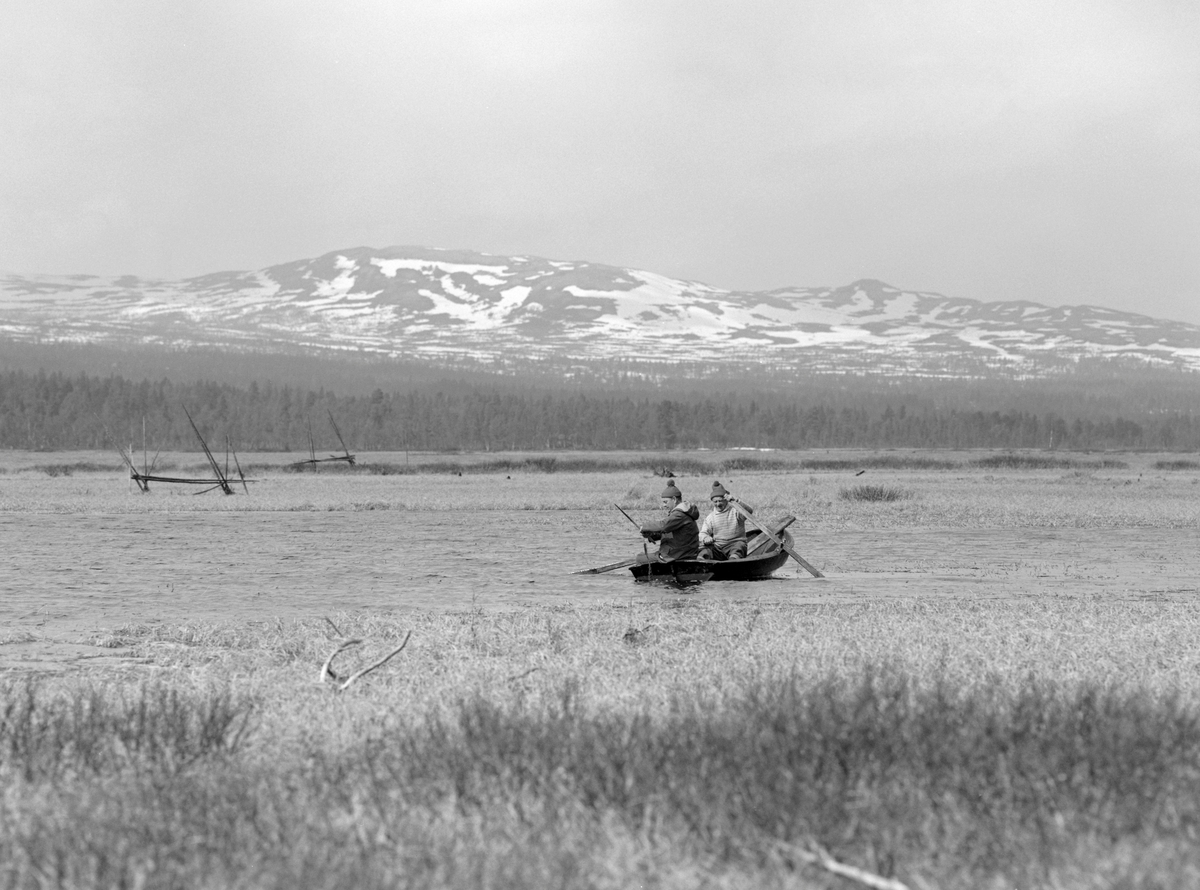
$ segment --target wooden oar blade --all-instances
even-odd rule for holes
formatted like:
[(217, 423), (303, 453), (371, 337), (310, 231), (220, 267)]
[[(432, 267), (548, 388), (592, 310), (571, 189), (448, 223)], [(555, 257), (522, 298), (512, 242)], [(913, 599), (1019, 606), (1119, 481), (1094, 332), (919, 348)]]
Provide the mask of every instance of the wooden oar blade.
[(814, 577), (823, 579), (824, 575), (796, 552), (793, 548), (783, 545), (783, 549), (804, 568)]
[(731, 506), (746, 520), (756, 526), (770, 540), (777, 545), (816, 578), (821, 578), (825, 576), (802, 557), (792, 548), (786, 545), (782, 539), (775, 535), (761, 523), (755, 520), (752, 515), (734, 501), (730, 501)]
[(605, 573), (634, 565), (638, 561), (636, 559), (630, 559), (600, 567), (586, 569), (573, 572), (570, 574), (598, 574)]

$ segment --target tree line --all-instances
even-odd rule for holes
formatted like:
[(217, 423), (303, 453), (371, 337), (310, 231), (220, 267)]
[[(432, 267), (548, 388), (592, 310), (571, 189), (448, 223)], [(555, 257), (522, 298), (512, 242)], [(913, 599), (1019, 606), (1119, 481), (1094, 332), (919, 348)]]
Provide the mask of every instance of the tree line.
[(191, 451), (198, 447), (185, 408), (214, 448), (228, 436), (237, 450), (307, 451), (310, 433), (319, 453), (340, 451), (331, 416), (352, 451), (657, 450), (748, 447), (789, 448), (1056, 448), (1076, 450), (1134, 449), (1170, 451), (1200, 451), (1200, 417), (1186, 411), (1159, 411), (1136, 417), (1098, 415), (1074, 416), (1069, 410), (1035, 412), (1013, 408), (989, 410), (942, 407), (900, 397), (894, 402), (852, 395), (811, 401), (779, 395), (691, 394), (675, 398), (625, 393), (523, 393), (476, 385), (348, 395), (268, 383), (242, 387), (208, 382), (132, 381), (121, 377), (11, 372), (0, 374), (0, 447), (23, 449), (99, 449), (141, 442), (144, 426), (149, 448)]

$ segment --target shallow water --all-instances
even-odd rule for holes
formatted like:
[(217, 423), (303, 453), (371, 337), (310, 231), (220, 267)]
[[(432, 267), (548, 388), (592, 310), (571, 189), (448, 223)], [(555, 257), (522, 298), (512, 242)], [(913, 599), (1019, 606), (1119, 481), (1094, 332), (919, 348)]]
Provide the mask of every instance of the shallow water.
[(612, 512), (567, 510), (381, 512), (0, 513), (0, 626), (11, 632), (114, 628), (132, 622), (319, 617), (345, 611), (394, 612), (412, 609), (511, 609), (533, 604), (588, 605), (693, 596), (707, 599), (826, 604), (864, 602), (890, 597), (962, 597), (1091, 596), (1196, 599), (1200, 576), (1194, 529), (912, 529), (796, 532), (796, 549), (827, 574), (819, 581), (792, 562), (768, 581), (712, 584), (686, 590), (634, 583), (626, 568), (596, 576), (570, 573), (632, 557), (641, 549), (636, 531), (613, 522)]

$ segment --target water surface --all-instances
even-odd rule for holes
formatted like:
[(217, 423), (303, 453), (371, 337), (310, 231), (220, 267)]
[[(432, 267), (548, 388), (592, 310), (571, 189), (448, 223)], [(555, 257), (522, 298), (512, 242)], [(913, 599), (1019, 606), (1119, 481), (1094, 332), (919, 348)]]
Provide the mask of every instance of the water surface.
[(734, 601), (827, 604), (870, 601), (888, 597), (963, 597), (1085, 596), (1195, 598), (1200, 574), (1193, 529), (921, 529), (797, 532), (796, 548), (828, 576), (819, 581), (792, 562), (769, 581), (710, 584), (689, 591), (634, 583), (626, 569), (602, 575), (576, 575), (573, 571), (633, 557), (641, 547), (635, 530), (614, 522), (611, 512), (569, 510), (425, 511), (374, 511), (133, 513), (0, 513), (0, 623), (8, 630), (111, 629), (130, 622), (289, 619), (355, 611), (507, 609), (539, 604), (573, 606), (690, 596)]

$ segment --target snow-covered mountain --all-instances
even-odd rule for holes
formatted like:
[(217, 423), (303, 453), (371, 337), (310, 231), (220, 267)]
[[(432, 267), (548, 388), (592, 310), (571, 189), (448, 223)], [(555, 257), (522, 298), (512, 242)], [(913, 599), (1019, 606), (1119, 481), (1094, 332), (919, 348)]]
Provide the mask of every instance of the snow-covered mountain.
[(1033, 376), (1085, 357), (1119, 359), (1200, 370), (1200, 327), (1090, 306), (1051, 308), (1024, 301), (990, 303), (903, 290), (869, 279), (839, 287), (793, 288), (754, 292), (729, 291), (640, 271), (594, 264), (424, 248), (349, 249), (252, 272), (219, 273), (180, 281), (82, 275), (0, 275), (0, 338), (32, 342), (65, 342), (274, 351), (295, 349), (409, 358), (553, 359), (588, 362), (618, 359), (676, 363), (770, 363), (777, 368), (945, 376), (998, 372)]

